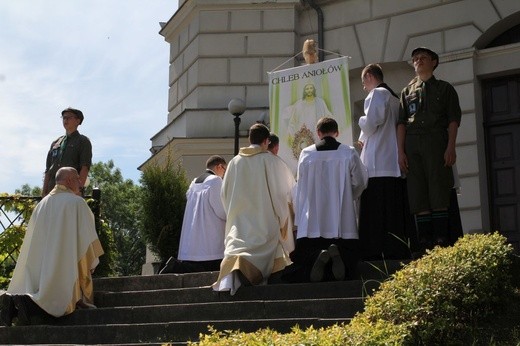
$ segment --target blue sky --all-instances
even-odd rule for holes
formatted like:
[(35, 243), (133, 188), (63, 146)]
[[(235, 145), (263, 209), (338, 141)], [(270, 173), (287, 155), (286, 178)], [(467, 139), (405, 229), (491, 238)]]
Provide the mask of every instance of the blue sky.
[(32, 186), (41, 186), (47, 152), (52, 141), (64, 133), (60, 117), (62, 110), (70, 106), (83, 110), (85, 120), (78, 130), (90, 138), (93, 144), (93, 162), (113, 160), (116, 166), (121, 169), (124, 177), (137, 183), (140, 176), (137, 167), (150, 156), (151, 137), (166, 124), (168, 86), (169, 46), (159, 34), (160, 22), (167, 22), (176, 11), (178, 2), (174, 0), (0, 0), (0, 143), (0, 192), (12, 192), (26, 183)]

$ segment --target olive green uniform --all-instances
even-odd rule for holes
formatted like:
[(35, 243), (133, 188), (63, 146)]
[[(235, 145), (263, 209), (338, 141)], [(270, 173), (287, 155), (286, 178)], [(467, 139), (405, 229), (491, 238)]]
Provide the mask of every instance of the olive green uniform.
[(453, 186), (453, 175), (451, 167), (445, 167), (444, 155), (448, 142), (448, 125), (455, 120), (460, 126), (461, 112), (458, 96), (453, 86), (446, 81), (437, 80), (433, 75), (428, 81), (424, 82), (417, 77), (413, 79), (407, 87), (403, 89), (400, 99), (400, 108), (398, 124), (404, 124), (406, 128), (405, 149), (408, 161), (409, 171), (407, 177), (410, 208), (412, 213), (440, 209), (445, 209), (449, 206), (450, 192)]
[(90, 141), (87, 136), (81, 135), (77, 130), (68, 136), (61, 136), (52, 143), (46, 159), (46, 168), (45, 173), (49, 175), (48, 191), (52, 190), (55, 185), (55, 176), (60, 167), (72, 167), (76, 169), (78, 173), (81, 171), (81, 167), (86, 166), (90, 168), (92, 161), (92, 146)]

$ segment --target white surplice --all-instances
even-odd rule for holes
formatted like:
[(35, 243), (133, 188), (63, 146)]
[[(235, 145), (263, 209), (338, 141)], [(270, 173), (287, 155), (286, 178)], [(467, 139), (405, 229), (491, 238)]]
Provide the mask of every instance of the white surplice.
[(287, 230), (290, 213), (291, 191), (295, 183), (294, 178), (282, 159), (257, 147), (241, 148), (239, 154), (229, 162), (223, 182), (221, 194), (222, 201), (227, 214), (224, 258), (222, 262), (218, 279), (213, 285), (214, 290), (221, 291), (230, 290), (233, 295), (240, 285), (236, 271), (238, 270), (254, 285), (264, 282), (272, 272), (281, 270), (290, 263), (288, 256), (283, 250), (280, 240), (280, 235), (292, 230)]
[(400, 168), (398, 162), (398, 152), (396, 134), (396, 127), (399, 111), (399, 99), (395, 97), (385, 88), (378, 87), (370, 91), (364, 103), (364, 116), (360, 117), (359, 124), (361, 131), (359, 139), (363, 144), (363, 148), (360, 156), (362, 161), (368, 169), (369, 177), (397, 177), (401, 176)]
[(180, 240), (178, 259), (192, 261), (206, 261), (222, 259), (224, 255), (224, 233), (226, 216), (220, 196), (222, 184), (222, 179), (216, 175), (209, 175), (203, 182), (197, 183), (193, 180), (186, 194), (187, 200), (183, 221)]
[(368, 174), (357, 153), (352, 147), (340, 143), (337, 150), (316, 151), (316, 145), (312, 145), (302, 150), (299, 159), (295, 206), (295, 223), (298, 227), (297, 238), (327, 238), (358, 239), (355, 205), (355, 201), (366, 187), (368, 179)]
[(50, 193), (38, 203), (31, 216), (13, 275), (7, 292), (14, 295), (28, 295), (38, 305), (49, 314), (58, 317), (74, 312), (79, 299), (88, 304), (93, 304), (93, 286), (90, 271), (94, 269), (99, 262), (98, 257), (102, 255), (103, 251), (96, 232), (93, 214), (85, 201), (62, 185), (57, 185)]

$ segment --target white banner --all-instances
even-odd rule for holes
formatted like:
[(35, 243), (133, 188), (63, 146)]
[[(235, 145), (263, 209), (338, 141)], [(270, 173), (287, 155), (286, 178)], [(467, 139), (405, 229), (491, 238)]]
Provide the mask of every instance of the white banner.
[(338, 122), (339, 130), (338, 141), (348, 145), (352, 145), (351, 111), (349, 86), (348, 57), (343, 57), (322, 62), (269, 73), (270, 123), (270, 129), (280, 137), (280, 149), (278, 154), (288, 164), (292, 171), (296, 173), (298, 157), (302, 149), (318, 141), (316, 130), (316, 123), (322, 117), (326, 116), (334, 118)]

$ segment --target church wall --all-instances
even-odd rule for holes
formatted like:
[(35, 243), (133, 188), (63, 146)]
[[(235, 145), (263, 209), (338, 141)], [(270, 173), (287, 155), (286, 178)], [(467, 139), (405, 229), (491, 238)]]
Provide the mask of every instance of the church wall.
[[(251, 10), (243, 7), (244, 1), (234, 1), (230, 3), (242, 5), (237, 8), (227, 6), (209, 5), (209, 1), (196, 1), (192, 3), (201, 3), (200, 7), (195, 6), (191, 13), (184, 14), (186, 18), (191, 18), (191, 23), (185, 18), (173, 34), (166, 37), (174, 48), (171, 49), (170, 81), (170, 91), (168, 97), (168, 124), (175, 121), (180, 116), (185, 116), (186, 110), (193, 109), (219, 108), (226, 109), (230, 98), (239, 97), (247, 101), (248, 106), (256, 107), (261, 104), (265, 107), (266, 96), (257, 92), (258, 85), (265, 85), (268, 71), (282, 63), (293, 54), (295, 44), (294, 35), (295, 16), (293, 5), (289, 9), (282, 6), (250, 6)], [(220, 122), (221, 126), (229, 133), (228, 124)], [(216, 133), (223, 132), (217, 124)], [(164, 136), (158, 136), (156, 140), (164, 140)], [(245, 130), (251, 124), (244, 123)], [(213, 134), (198, 134), (205, 137)]]
[[(459, 200), (465, 232), (477, 232), (488, 228), (486, 171), (482, 122), (482, 104), (479, 78), (519, 69), (519, 48), (509, 48), (505, 54), (501, 49), (488, 49), (484, 54), (475, 47), (475, 43), (497, 22), (520, 11), (520, 2), (516, 0), (370, 0), (317, 0), (324, 13), (324, 41), (327, 59), (336, 57), (335, 53), (349, 56), (351, 99), (353, 111), (358, 113), (364, 97), (359, 76), (362, 67), (369, 63), (382, 62), (388, 82), (398, 93), (413, 76), (413, 69), (409, 62), (411, 50), (417, 46), (427, 46), (440, 54), (440, 65), (435, 72), (436, 76), (453, 84), (459, 94), (463, 114), (457, 142), (458, 166), (462, 191)], [(298, 1), (259, 2), (242, 0), (191, 0), (178, 2), (184, 4), (161, 32), (170, 46), (171, 57), (168, 114), (166, 125), (159, 123), (157, 128), (162, 128), (152, 139), (152, 145), (164, 145), (184, 138), (188, 141), (203, 137), (227, 137), (223, 141), (233, 149), (233, 118), (227, 111), (227, 104), (231, 98), (243, 98), (248, 106), (239, 130), (244, 131), (268, 108), (267, 72), (287, 62), (282, 68), (292, 67), (301, 63), (301, 56), (291, 60), (301, 49), (304, 40), (309, 37), (317, 38), (317, 18), (314, 10)], [(177, 147), (183, 157), (189, 157), (191, 153), (189, 146)], [(211, 141), (198, 144), (208, 146), (208, 156), (212, 148)]]

